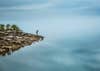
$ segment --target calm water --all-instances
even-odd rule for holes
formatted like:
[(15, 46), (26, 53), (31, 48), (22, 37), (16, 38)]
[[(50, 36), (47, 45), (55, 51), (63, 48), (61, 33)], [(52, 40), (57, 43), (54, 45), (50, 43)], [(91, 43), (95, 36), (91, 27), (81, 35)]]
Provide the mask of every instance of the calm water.
[[(74, 18), (73, 20), (72, 17), (69, 21), (69, 18), (66, 22), (66, 19), (56, 19), (55, 17), (55, 22), (52, 18), (49, 20), (53, 20), (48, 22), (48, 19), (41, 20), (37, 22), (34, 22), (39, 25), (37, 25), (40, 31), (40, 35), (41, 34), (45, 36), (45, 40), (38, 43), (34, 43), (33, 45), (23, 48), (13, 53), (12, 55), (3, 57), (1, 55), (0, 60), (0, 71), (100, 71), (100, 40), (99, 24), (95, 21), (99, 21), (99, 18), (98, 20), (90, 19), (88, 17), (88, 22), (86, 18), (82, 18), (80, 21), (80, 18), (76, 19)], [(19, 23), (18, 25), (24, 30), (24, 31), (33, 33), (34, 31), (37, 27), (35, 29), (34, 30), (32, 24), (24, 24), (24, 25)], [(60, 22), (58, 24), (56, 20), (60, 20)], [(49, 24), (40, 24), (38, 23), (44, 23), (44, 22)], [(52, 24), (49, 23), (54, 23)], [(30, 27), (27, 27), (28, 26)]]
[(83, 39), (66, 39), (66, 38), (61, 40), (53, 41), (48, 40), (46, 39), (43, 41), (39, 43), (36, 43), (31, 46), (24, 48), (20, 49), (22, 50), (17, 51), (11, 55), (10, 56), (0, 57), (0, 71), (99, 71), (100, 69), (100, 48), (99, 48), (100, 46), (99, 41), (100, 43), (100, 39), (97, 39), (100, 37), (92, 37), (92, 39), (88, 37), (87, 39), (87, 37)]

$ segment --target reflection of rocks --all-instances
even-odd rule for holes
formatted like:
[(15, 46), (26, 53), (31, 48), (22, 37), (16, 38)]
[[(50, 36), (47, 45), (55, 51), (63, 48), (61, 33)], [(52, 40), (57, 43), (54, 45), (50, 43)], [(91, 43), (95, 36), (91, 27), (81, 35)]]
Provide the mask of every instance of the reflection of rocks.
[(13, 52), (21, 48), (22, 47), (30, 45), (34, 42), (37, 42), (42, 40), (45, 38), (42, 36), (33, 34), (21, 32), (11, 31), (2, 31), (4, 32), (0, 31), (0, 55), (4, 55), (3, 56), (7, 54), (8, 54), (8, 55), (12, 53), (10, 52)]

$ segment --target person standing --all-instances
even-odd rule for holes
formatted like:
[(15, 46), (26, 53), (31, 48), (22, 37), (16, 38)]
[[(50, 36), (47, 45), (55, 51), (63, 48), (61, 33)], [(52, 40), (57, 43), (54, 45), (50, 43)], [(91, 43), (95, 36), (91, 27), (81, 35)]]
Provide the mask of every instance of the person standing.
[(36, 30), (36, 35), (38, 35), (39, 31), (40, 30)]

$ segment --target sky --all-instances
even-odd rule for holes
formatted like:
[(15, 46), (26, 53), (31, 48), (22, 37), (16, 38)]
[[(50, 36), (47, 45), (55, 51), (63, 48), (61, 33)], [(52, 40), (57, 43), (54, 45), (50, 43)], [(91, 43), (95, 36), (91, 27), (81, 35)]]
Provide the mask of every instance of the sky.
[(76, 12), (80, 13), (80, 12), (84, 13), (97, 14), (97, 12), (99, 16), (99, 9), (100, 11), (99, 6), (100, 6), (99, 3), (100, 1), (98, 0), (69, 0), (71, 1), (65, 0), (1, 0), (0, 3), (0, 11), (7, 13), (7, 11), (10, 12), (8, 11), (12, 12), (10, 11), (15, 12), (16, 10), (16, 13), (22, 11), (26, 11), (24, 12), (30, 11), (37, 12), (35, 11), (39, 12), (43, 11), (41, 12), (49, 12), (47, 11), (52, 12), (60, 12), (58, 11), (63, 12), (65, 11), (65, 13), (71, 11), (71, 12), (74, 11), (73, 13)]
[[(8, 23), (21, 25), (19, 26), (24, 30), (28, 32), (36, 32), (32, 30), (34, 30), (39, 29), (41, 33), (42, 34), (46, 36), (55, 37), (53, 36), (61, 35), (61, 34), (69, 36), (74, 34), (73, 38), (74, 36), (79, 37), (80, 35), (84, 35), (84, 33), (85, 31), (85, 34), (94, 35), (94, 33), (98, 34), (100, 18), (100, 7), (99, 0), (66, 0), (0, 0), (0, 23), (8, 24), (6, 23)], [(55, 33), (56, 31), (56, 35)]]
[(67, 14), (74, 15), (78, 14), (81, 15), (86, 15), (95, 16), (99, 16), (100, 6), (99, 2), (100, 2), (99, 0), (69, 0), (71, 1), (65, 0), (1, 0), (0, 3), (0, 13), (1, 11), (0, 16), (1, 16), (0, 19), (5, 20), (14, 20), (18, 19), (18, 20), (22, 19), (20, 20), (24, 19), (27, 20), (25, 19), (30, 20), (31, 18), (31, 20), (35, 18), (48, 17), (48, 15), (55, 15), (53, 14), (60, 15), (69, 15)]

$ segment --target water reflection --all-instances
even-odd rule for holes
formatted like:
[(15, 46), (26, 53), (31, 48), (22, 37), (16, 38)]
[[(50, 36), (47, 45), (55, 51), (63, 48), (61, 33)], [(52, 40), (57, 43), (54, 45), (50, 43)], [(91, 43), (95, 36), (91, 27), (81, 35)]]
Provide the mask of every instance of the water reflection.
[(80, 41), (74, 40), (69, 41), (66, 39), (64, 40), (62, 40), (54, 42), (44, 41), (38, 44), (34, 44), (30, 47), (31, 46), (22, 49), (18, 51), (17, 51), (13, 54), (11, 56), (7, 56), (3, 58), (0, 57), (0, 65), (1, 63), (0, 69), (1, 69), (0, 71), (34, 71), (32, 70), (37, 71), (99, 71), (100, 69), (100, 59), (99, 54), (100, 56), (100, 51), (99, 47), (100, 45), (98, 41), (96, 40), (90, 39), (92, 40), (78, 40)]

